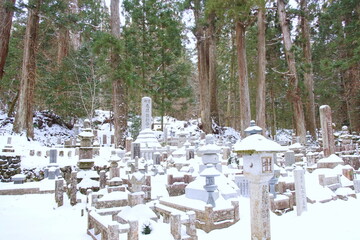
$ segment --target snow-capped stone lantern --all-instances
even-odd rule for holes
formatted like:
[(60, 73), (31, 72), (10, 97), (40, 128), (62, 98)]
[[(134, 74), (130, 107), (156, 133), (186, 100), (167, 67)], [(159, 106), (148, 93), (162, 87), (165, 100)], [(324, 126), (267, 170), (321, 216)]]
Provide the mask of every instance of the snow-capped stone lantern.
[(243, 166), (244, 176), (249, 180), (250, 192), (251, 223), (251, 235), (253, 240), (271, 240), (270, 229), (270, 217), (269, 208), (270, 204), (269, 199), (269, 181), (274, 175), (274, 153), (284, 151), (283, 147), (271, 140), (267, 139), (263, 136), (257, 133), (250, 135), (234, 145), (234, 152), (243, 156)]
[(256, 125), (254, 120), (251, 120), (250, 122), (250, 126), (243, 131), (248, 135), (259, 134), (261, 134), (262, 130), (262, 128), (260, 128), (260, 127)]
[(118, 163), (121, 159), (118, 155), (115, 149), (111, 153), (110, 159), (108, 161), (110, 164), (110, 179), (117, 177), (120, 177), (120, 172), (118, 167)]
[(207, 204), (211, 204), (214, 208), (215, 206), (215, 201), (213, 196), (213, 192), (217, 189), (217, 185), (215, 183), (215, 177), (220, 176), (220, 172), (211, 164), (208, 164), (206, 169), (201, 172), (200, 176), (205, 177), (206, 179), (206, 185), (205, 183), (204, 188), (208, 193), (208, 197)]

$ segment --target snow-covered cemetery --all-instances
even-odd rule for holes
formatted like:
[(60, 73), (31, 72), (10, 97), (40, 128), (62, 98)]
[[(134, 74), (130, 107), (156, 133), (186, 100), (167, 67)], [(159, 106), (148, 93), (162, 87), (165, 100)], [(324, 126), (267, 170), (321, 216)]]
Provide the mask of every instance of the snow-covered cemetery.
[(113, 127), (105, 120), (109, 118), (109, 111), (96, 110), (94, 119), (84, 119), (69, 130), (57, 124), (50, 124), (50, 116), (39, 112), (33, 120), (37, 123), (42, 122), (42, 128), (35, 128), (35, 140), (30, 140), (24, 135), (12, 133), (12, 124), (5, 115), (1, 114), (0, 171), (0, 219), (1, 239), (102, 240), (174, 239), (179, 240), (252, 239), (262, 240), (315, 239), (339, 239), (360, 240), (359, 222), (360, 204), (360, 174), (359, 135), (349, 132), (347, 126), (342, 126), (340, 130), (333, 129), (330, 107), (325, 105), (320, 107), (320, 129), (316, 140), (307, 135), (306, 144), (300, 144), (297, 137), (289, 130), (279, 130), (273, 140), (261, 134), (262, 129), (252, 120), (243, 139), (234, 129), (223, 127), (218, 134), (206, 134), (198, 128), (198, 120), (179, 121), (169, 117), (165, 118), (163, 131), (157, 131), (158, 119), (152, 116), (152, 98), (144, 97), (141, 104), (141, 130), (136, 139), (128, 137), (124, 149), (114, 147)]

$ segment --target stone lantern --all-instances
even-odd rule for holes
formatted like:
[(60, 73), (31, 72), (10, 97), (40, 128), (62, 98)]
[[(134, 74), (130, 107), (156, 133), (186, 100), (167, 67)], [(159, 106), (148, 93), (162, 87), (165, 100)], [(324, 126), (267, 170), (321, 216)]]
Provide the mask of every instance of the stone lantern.
[(234, 145), (234, 151), (243, 156), (243, 166), (244, 176), (249, 180), (250, 192), (251, 225), (251, 232), (252, 240), (271, 240), (270, 229), (270, 216), (269, 209), (270, 205), (269, 196), (269, 181), (274, 177), (274, 153), (284, 151), (283, 147), (259, 134), (253, 134)]
[[(92, 143), (94, 135), (93, 134), (90, 128), (84, 128), (84, 130), (77, 136), (80, 140), (79, 157), (78, 167), (81, 169), (90, 169), (94, 166), (94, 161), (92, 160), (93, 156), (93, 148)], [(84, 125), (85, 127), (85, 122)]]
[(206, 179), (206, 185), (205, 183), (204, 188), (208, 193), (208, 197), (207, 204), (211, 204), (214, 208), (215, 206), (215, 201), (213, 196), (213, 192), (217, 189), (217, 185), (215, 183), (215, 177), (220, 176), (220, 174), (212, 164), (208, 164), (206, 169), (201, 172), (200, 176), (205, 177)]
[(120, 172), (118, 167), (118, 163), (121, 159), (118, 155), (116, 151), (114, 149), (111, 154), (110, 159), (108, 161), (110, 164), (110, 179), (114, 178), (115, 177), (120, 177)]

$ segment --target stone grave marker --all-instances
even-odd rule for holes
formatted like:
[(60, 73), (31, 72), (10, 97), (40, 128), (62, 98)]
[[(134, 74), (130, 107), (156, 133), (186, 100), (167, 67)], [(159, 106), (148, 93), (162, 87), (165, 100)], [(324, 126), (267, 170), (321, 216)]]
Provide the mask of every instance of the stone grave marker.
[(295, 155), (294, 151), (290, 150), (289, 150), (284, 153), (285, 159), (285, 166), (293, 166), (291, 165), (295, 164)]
[(132, 145), (132, 159), (135, 159), (136, 157), (140, 158), (141, 156), (140, 143), (137, 143), (133, 142)]
[(142, 100), (142, 109), (141, 122), (142, 126), (141, 130), (143, 130), (147, 128), (151, 129), (152, 119), (152, 101), (150, 97), (143, 97)]
[(50, 163), (57, 163), (57, 149), (50, 149)]
[(332, 124), (331, 108), (327, 105), (321, 105), (319, 111), (320, 109), (320, 119), (322, 135), (323, 147), (324, 157), (327, 157), (335, 153), (335, 147), (333, 131)]
[(296, 198), (296, 203), (297, 215), (299, 216), (303, 213), (301, 212), (307, 211), (307, 200), (305, 184), (304, 170), (300, 167), (297, 167), (294, 171), (295, 192)]
[(102, 144), (105, 145), (107, 144), (107, 135), (103, 134), (102, 140)]

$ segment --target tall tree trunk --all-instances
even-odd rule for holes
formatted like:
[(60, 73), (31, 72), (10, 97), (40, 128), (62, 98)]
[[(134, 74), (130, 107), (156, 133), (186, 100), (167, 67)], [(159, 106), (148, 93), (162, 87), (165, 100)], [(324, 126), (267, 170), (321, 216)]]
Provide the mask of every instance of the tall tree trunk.
[(57, 62), (58, 66), (62, 63), (63, 59), (68, 55), (69, 49), (69, 31), (66, 27), (62, 26), (59, 28), (58, 35), (58, 47)]
[[(114, 79), (112, 79), (112, 97), (114, 117), (114, 128), (115, 146), (116, 148), (125, 146), (125, 134), (127, 127), (127, 114), (126, 93), (124, 80), (116, 74), (114, 74)], [(111, 11), (110, 22), (111, 34), (120, 40), (120, 21), (119, 4), (119, 0), (111, 0), (110, 7)], [(119, 53), (115, 52), (115, 47), (111, 51), (110, 61), (113, 72), (117, 72), (117, 68), (119, 67), (120, 63), (120, 58)]]
[(248, 82), (247, 68), (246, 53), (245, 38), (245, 34), (246, 26), (242, 22), (238, 21), (236, 23), (236, 33), (237, 55), (239, 75), (240, 99), (240, 128), (241, 134), (244, 138), (244, 131), (250, 124), (251, 117), (250, 106), (250, 102)]
[(257, 88), (256, 111), (256, 121), (257, 125), (263, 129), (263, 135), (266, 131), (266, 117), (265, 113), (266, 103), (266, 81), (265, 83), (266, 78), (265, 74), (266, 68), (266, 60), (265, 37), (265, 10), (263, 6), (259, 8), (258, 17), (258, 83)]
[(208, 42), (209, 42), (208, 46), (209, 50), (208, 51), (209, 55), (208, 60), (209, 58), (209, 67), (208, 71), (209, 79), (209, 91), (210, 97), (209, 95), (210, 105), (210, 116), (212, 120), (213, 121), (217, 124), (219, 125), (220, 124), (219, 120), (219, 116), (217, 100), (217, 84), (216, 63), (216, 46), (215, 25), (215, 12), (214, 14), (213, 12), (209, 14), (208, 19)]
[(305, 96), (306, 94), (305, 108), (306, 112), (305, 117), (307, 128), (314, 139), (316, 138), (316, 129), (315, 108), (314, 91), (313, 72), (312, 59), (310, 39), (310, 30), (308, 20), (308, 13), (307, 0), (301, 0), (300, 4), (302, 12), (301, 21), (301, 26), (303, 42), (303, 49), (305, 61), (306, 66), (305, 67), (304, 77), (305, 91), (306, 91)]
[[(70, 43), (73, 50), (75, 50), (75, 51), (79, 49), (81, 45), (81, 38), (80, 33), (76, 30), (70, 30), (69, 35), (70, 39)], [(77, 15), (79, 12), (78, 0), (70, 0), (70, 11), (73, 15)]]
[(32, 0), (29, 5), (33, 7), (28, 9), (28, 16), (26, 30), (24, 40), (24, 48), (22, 68), (21, 77), (19, 98), (18, 102), (17, 111), (15, 116), (15, 120), (13, 128), (14, 132), (19, 133), (26, 130), (26, 136), (32, 139), (34, 138), (33, 117), (33, 111), (34, 95), (36, 72), (36, 60), (35, 58), (37, 46), (37, 39), (39, 23), (39, 11), (41, 0)]
[(202, 130), (206, 133), (212, 133), (212, 127), (210, 111), (210, 102), (209, 98), (210, 94), (209, 90), (209, 86), (208, 55), (209, 57), (208, 51), (209, 49), (207, 45), (208, 43), (206, 30), (202, 24), (201, 21), (202, 16), (201, 11), (201, 7), (200, 0), (195, 0), (194, 14), (196, 27), (195, 32), (195, 36), (197, 41), (196, 45), (198, 58), (198, 73), (200, 96), (200, 111), (202, 126)]
[(14, 13), (13, 9), (11, 6), (15, 5), (15, 0), (0, 0), (0, 82), (3, 77), (4, 72), (4, 68), (8, 52), (9, 42), (10, 36), (10, 32), (12, 24), (13, 13)]
[(277, 0), (278, 8), (278, 13), (281, 27), (282, 31), (285, 50), (286, 59), (289, 71), (289, 85), (287, 95), (288, 98), (292, 104), (294, 113), (295, 128), (296, 132), (296, 136), (300, 136), (300, 143), (304, 144), (306, 140), (306, 136), (305, 121), (304, 116), (303, 105), (300, 94), (300, 90), (298, 86), (298, 78), (296, 69), (296, 65), (294, 53), (292, 51), (292, 45), (289, 27), (286, 18), (286, 16), (284, 0)]

